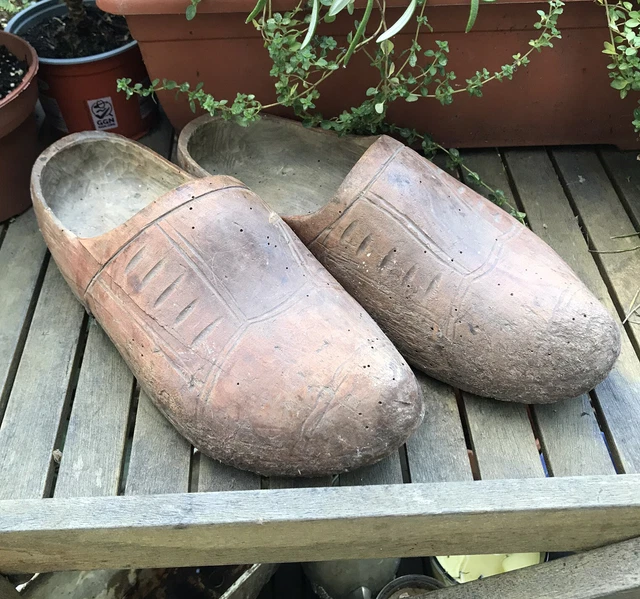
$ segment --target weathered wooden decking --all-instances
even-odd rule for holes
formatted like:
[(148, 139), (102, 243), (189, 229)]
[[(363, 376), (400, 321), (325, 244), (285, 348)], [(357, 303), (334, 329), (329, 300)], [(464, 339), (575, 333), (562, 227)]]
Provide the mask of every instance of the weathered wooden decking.
[[(0, 572), (23, 572), (110, 567), (148, 567), (448, 553), (578, 550), (640, 535), (640, 314), (622, 326), (622, 354), (610, 377), (589, 395), (550, 406), (524, 406), (477, 398), (420, 376), (428, 407), (424, 424), (404, 448), (380, 464), (350, 474), (314, 480), (267, 479), (219, 465), (191, 448), (153, 407), (99, 326), (83, 312), (48, 255), (31, 210), (0, 230)], [(467, 163), (503, 191), (527, 214), (530, 227), (556, 250), (620, 320), (640, 298), (640, 250), (611, 254), (589, 252), (640, 247), (640, 237), (611, 238), (640, 231), (640, 166), (634, 154), (603, 148), (536, 149), (466, 152)], [(174, 132), (165, 124), (143, 140), (161, 154), (171, 156)]]

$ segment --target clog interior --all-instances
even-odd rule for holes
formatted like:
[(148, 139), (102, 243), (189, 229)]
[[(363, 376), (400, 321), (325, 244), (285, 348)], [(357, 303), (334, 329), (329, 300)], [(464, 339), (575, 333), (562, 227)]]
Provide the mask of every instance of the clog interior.
[(187, 174), (180, 171), (153, 153), (131, 142), (114, 138), (106, 140), (90, 139), (64, 148), (51, 157), (42, 172), (41, 185), (44, 200), (65, 227), (79, 237), (94, 237), (105, 233), (122, 224), (156, 198), (191, 179)]
[(247, 127), (242, 127), (232, 122), (220, 120), (209, 121), (195, 130), (189, 141), (188, 150), (193, 159), (211, 175), (223, 174), (235, 177), (259, 195), (281, 216), (289, 216), (313, 213), (324, 206), (334, 195), (348, 173), (373, 141), (375, 137), (357, 138), (341, 137), (318, 130), (306, 129), (295, 122), (265, 117)]

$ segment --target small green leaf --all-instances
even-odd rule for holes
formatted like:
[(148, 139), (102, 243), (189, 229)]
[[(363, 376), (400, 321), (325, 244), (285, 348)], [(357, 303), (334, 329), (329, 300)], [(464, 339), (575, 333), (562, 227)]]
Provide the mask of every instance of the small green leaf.
[(381, 43), (381, 48), (383, 52), (386, 56), (390, 55), (394, 48), (394, 43), (390, 40), (386, 40)]
[(378, 103), (376, 103), (374, 108), (375, 108), (376, 113), (381, 114), (384, 112), (384, 103), (382, 102)]
[(189, 20), (193, 20), (195, 17), (197, 13), (197, 8), (196, 4), (192, 4), (187, 7), (186, 12), (186, 19)]

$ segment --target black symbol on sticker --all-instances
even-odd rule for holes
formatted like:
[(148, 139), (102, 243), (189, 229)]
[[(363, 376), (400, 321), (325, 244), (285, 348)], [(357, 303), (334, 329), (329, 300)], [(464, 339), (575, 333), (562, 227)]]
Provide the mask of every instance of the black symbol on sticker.
[(110, 116), (113, 116), (113, 108), (112, 104), (108, 101), (102, 100), (98, 100), (92, 104), (91, 109), (92, 114), (98, 119), (103, 119)]

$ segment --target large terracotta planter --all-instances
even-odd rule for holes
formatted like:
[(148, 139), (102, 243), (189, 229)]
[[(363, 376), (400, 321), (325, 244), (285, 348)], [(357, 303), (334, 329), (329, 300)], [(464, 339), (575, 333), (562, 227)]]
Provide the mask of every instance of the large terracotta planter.
[(38, 59), (34, 50), (27, 42), (16, 36), (0, 31), (0, 45), (6, 46), (9, 51), (20, 59), (26, 61), (29, 68), (22, 81), (14, 91), (0, 101), (0, 223), (26, 210), (31, 205), (29, 182), (31, 168), (38, 154), (36, 121), (33, 113), (37, 99), (37, 87), (35, 78), (38, 68)]
[[(459, 94), (451, 106), (443, 107), (435, 99), (408, 104), (400, 101), (389, 110), (389, 121), (428, 132), (447, 146), (467, 147), (560, 144), (611, 143), (624, 148), (639, 147), (631, 123), (635, 100), (620, 101), (618, 93), (609, 86), (606, 56), (602, 54), (603, 42), (609, 39), (604, 10), (591, 0), (569, 0), (559, 23), (564, 35), (553, 49), (533, 54), (531, 65), (517, 73), (512, 82), (488, 84), (481, 99)], [(264, 103), (274, 100), (273, 78), (268, 77), (271, 63), (259, 33), (244, 21), (255, 0), (201, 0), (195, 20), (185, 20), (186, 0), (97, 0), (100, 7), (109, 12), (126, 15), (133, 36), (138, 40), (150, 77), (204, 83), (206, 89), (216, 97), (233, 99), (237, 92), (254, 93)], [(431, 0), (428, 15), (436, 33), (422, 35), (422, 48), (433, 47), (436, 39), (450, 41), (450, 64), (461, 82), (484, 66), (493, 71), (510, 61), (513, 54), (527, 52), (529, 40), (539, 35), (532, 25), (539, 19), (535, 10), (546, 10), (546, 3), (526, 0), (499, 0), (494, 4), (483, 4), (475, 27), (470, 34), (463, 33), (469, 11), (468, 0)], [(358, 55), (347, 68), (336, 73), (321, 88), (322, 96), (317, 109), (331, 116), (362, 102), (366, 88), (377, 79), (365, 56)], [(182, 128), (193, 116), (184, 99), (176, 100), (174, 92), (160, 93), (160, 99), (174, 127)], [(347, 16), (323, 29), (341, 40), (353, 23)], [(399, 16), (407, 0), (390, 0), (390, 22)], [(410, 27), (394, 39), (397, 47), (408, 44), (413, 35)], [(275, 6), (282, 11), (294, 5), (292, 0), (276, 0)]]
[[(123, 96), (117, 92), (117, 79), (128, 77), (134, 82), (147, 82), (147, 76), (137, 43), (133, 41), (120, 48), (100, 54), (76, 59), (62, 59), (40, 58), (39, 87), (42, 106), (52, 126), (61, 134), (90, 130), (99, 130), (112, 132), (136, 139), (144, 135), (154, 123), (156, 112), (154, 102), (149, 98), (140, 102), (127, 102)], [(66, 14), (66, 6), (56, 0), (42, 0), (32, 4), (12, 18), (7, 26), (6, 30), (19, 35), (43, 20)], [(95, 4), (94, 0), (84, 0), (87, 5)]]

